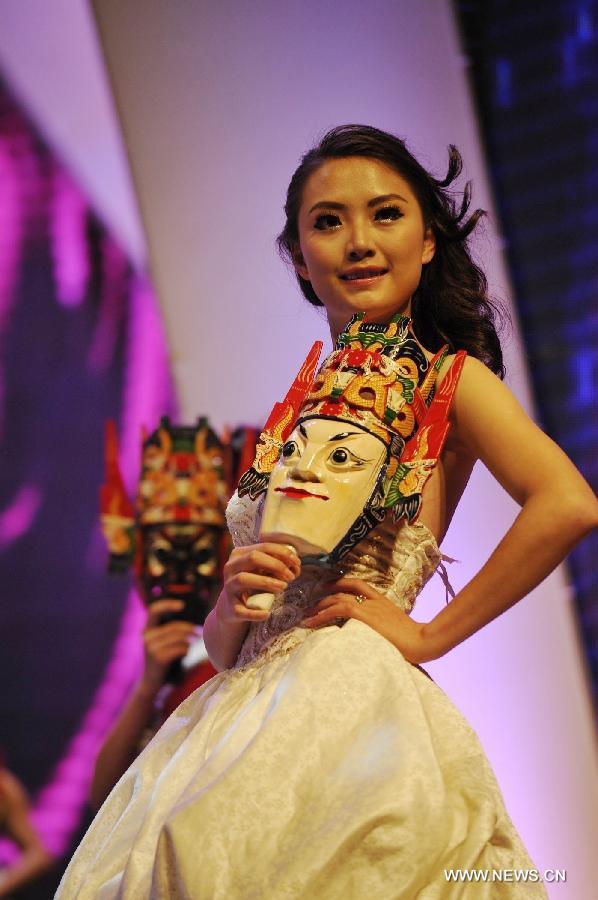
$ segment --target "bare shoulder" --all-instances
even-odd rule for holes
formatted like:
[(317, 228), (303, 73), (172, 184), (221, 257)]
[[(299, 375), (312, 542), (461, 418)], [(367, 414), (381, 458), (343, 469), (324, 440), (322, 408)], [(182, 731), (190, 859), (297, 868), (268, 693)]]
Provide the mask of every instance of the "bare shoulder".
[(489, 368), (476, 358), (466, 356), (456, 389), (451, 413), (454, 426), (460, 437), (478, 457), (483, 458), (489, 442), (499, 440), (504, 444), (506, 438), (516, 442), (525, 436), (534, 442), (548, 440), (542, 431), (527, 414), (511, 390)]
[[(464, 360), (456, 394), (462, 398), (465, 393), (473, 391), (480, 393), (489, 390), (498, 389), (514, 398), (514, 396), (507, 386), (485, 365), (481, 361), (467, 354)], [(456, 354), (448, 354), (441, 365), (438, 377), (438, 385), (440, 385), (456, 360)]]
[(533, 494), (547, 489), (556, 490), (572, 502), (587, 502), (590, 489), (583, 478), (563, 451), (529, 416), (510, 389), (479, 360), (468, 356), (465, 361), (455, 394), (451, 416), (453, 439), (463, 451), (482, 461), (505, 490), (520, 504)]
[[(472, 465), (481, 456), (475, 441), (471, 441), (466, 426), (470, 416), (479, 422), (477, 408), (492, 401), (492, 396), (497, 389), (501, 393), (508, 394), (514, 401), (515, 398), (495, 375), (479, 360), (467, 355), (464, 360), (449, 413), (451, 428), (447, 442), (447, 450), (469, 459)], [(438, 375), (437, 385), (439, 388), (455, 362), (456, 354), (448, 354), (443, 362)]]

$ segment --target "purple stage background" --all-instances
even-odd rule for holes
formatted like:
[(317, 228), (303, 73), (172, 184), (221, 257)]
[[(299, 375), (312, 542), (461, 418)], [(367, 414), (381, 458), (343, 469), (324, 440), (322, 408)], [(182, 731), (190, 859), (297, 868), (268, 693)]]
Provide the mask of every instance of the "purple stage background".
[[(60, 857), (68, 850), (85, 811), (95, 752), (140, 666), (141, 648), (138, 633), (144, 614), (127, 581), (106, 576), (106, 552), (98, 521), (98, 489), (103, 477), (103, 423), (108, 416), (120, 421), (123, 467), (130, 485), (137, 475), (140, 424), (153, 425), (162, 412), (174, 412), (173, 392), (168, 374), (165, 341), (155, 301), (146, 281), (133, 273), (123, 252), (90, 211), (85, 196), (37, 136), (0, 81), (0, 421), (3, 467), (0, 482), (0, 551), (2, 555), (3, 602), (0, 607), (2, 709), (0, 745), (9, 765), (32, 793), (35, 820), (51, 852)], [(4, 859), (12, 855), (6, 841), (0, 848)]]

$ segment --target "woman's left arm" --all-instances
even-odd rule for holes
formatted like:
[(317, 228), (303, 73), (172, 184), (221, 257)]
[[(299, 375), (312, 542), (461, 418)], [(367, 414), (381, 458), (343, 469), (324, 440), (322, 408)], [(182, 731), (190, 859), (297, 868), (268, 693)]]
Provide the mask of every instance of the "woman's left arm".
[[(566, 556), (575, 544), (598, 524), (598, 502), (590, 487), (561, 449), (531, 421), (507, 387), (480, 362), (468, 357), (456, 392), (452, 414), (454, 432), (451, 438), (467, 453), (481, 460), (501, 485), (523, 507), (513, 524), (478, 574), (428, 623), (417, 623), (399, 610), (397, 615), (387, 608), (390, 617), (382, 627), (383, 609), (389, 602), (363, 583), (348, 578), (338, 583), (336, 590), (355, 595), (361, 593), (368, 598), (366, 603), (350, 605), (351, 614), (376, 628), (395, 644), (411, 662), (420, 663), (440, 657), (511, 607), (540, 583)], [(305, 624), (323, 625), (327, 611)]]
[(540, 583), (561, 562), (580, 539), (598, 525), (598, 502), (591, 488), (561, 449), (528, 417), (508, 388), (479, 361), (467, 358), (456, 393), (453, 414), (457, 441), (473, 455), (482, 461), (500, 484), (522, 508), (513, 524), (481, 570), (431, 622), (423, 626), (424, 638), (434, 652), (430, 659), (444, 654), (511, 607)]

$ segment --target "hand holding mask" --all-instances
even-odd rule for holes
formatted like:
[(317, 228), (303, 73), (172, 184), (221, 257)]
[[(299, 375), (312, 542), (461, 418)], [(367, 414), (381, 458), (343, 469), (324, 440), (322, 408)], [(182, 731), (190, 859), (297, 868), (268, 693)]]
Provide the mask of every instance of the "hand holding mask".
[[(380, 439), (358, 427), (348, 425), (340, 420), (316, 417), (301, 420), (283, 447), (280, 459), (270, 477), (260, 531), (260, 540), (283, 543), (293, 548), (304, 561), (317, 562), (328, 558), (361, 514), (375, 486), (378, 475), (386, 458), (386, 447)], [(247, 604), (250, 608), (269, 609), (275, 596), (270, 594), (260, 594), (249, 597)]]
[[(363, 312), (351, 318), (333, 351), (313, 378), (319, 350), (315, 344), (284, 402), (276, 405), (262, 433), (253, 466), (240, 480), (238, 492), (254, 498), (267, 489), (259, 539), (292, 545), (305, 562), (328, 564), (337, 562), (392, 510), (395, 519), (414, 520), (420, 510), (422, 489), (440, 455), (449, 428), (447, 412), (465, 354), (458, 354), (440, 389), (436, 393), (436, 379), (449, 347), (443, 347), (430, 362), (415, 338), (409, 317), (397, 315), (387, 324), (367, 323)], [(257, 595), (247, 600), (249, 608), (269, 609), (274, 595)], [(278, 445), (278, 458), (272, 451)]]

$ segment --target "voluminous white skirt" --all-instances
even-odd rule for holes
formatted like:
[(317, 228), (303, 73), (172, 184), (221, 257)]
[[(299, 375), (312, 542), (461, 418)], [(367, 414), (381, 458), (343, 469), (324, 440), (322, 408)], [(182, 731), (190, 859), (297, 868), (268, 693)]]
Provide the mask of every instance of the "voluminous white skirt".
[(342, 628), (331, 626), (315, 631), (296, 629), (300, 643), (288, 652), (267, 651), (243, 669), (223, 672), (192, 694), (170, 718), (112, 791), (72, 860), (58, 891), (58, 898), (233, 900), (394, 900), (511, 897), (546, 897), (541, 884), (452, 883), (445, 877), (445, 869), (534, 869), (506, 812), (498, 786), (476, 735), (443, 692), (386, 640), (360, 621), (350, 620)]

